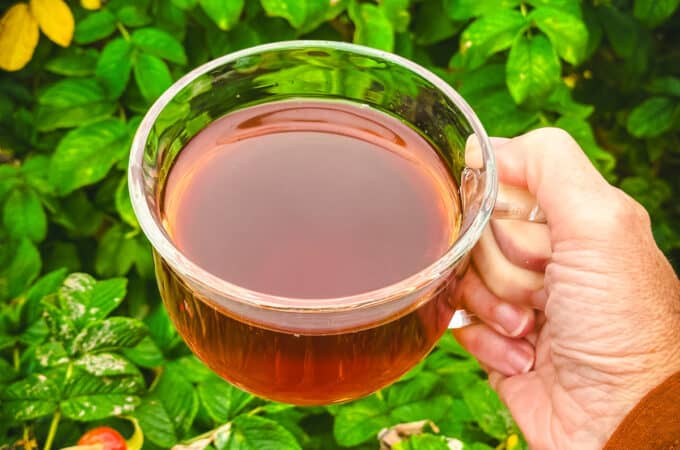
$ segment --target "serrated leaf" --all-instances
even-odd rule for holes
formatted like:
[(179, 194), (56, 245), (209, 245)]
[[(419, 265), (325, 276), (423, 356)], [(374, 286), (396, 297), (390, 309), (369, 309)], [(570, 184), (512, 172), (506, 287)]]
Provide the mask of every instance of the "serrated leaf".
[(30, 0), (30, 5), (31, 13), (36, 19), (42, 32), (53, 42), (63, 47), (69, 47), (74, 33), (74, 18), (68, 5), (62, 0)]
[(104, 90), (95, 79), (86, 79), (68, 78), (57, 82), (46, 89), (38, 98), (39, 105), (36, 114), (36, 126), (39, 131), (49, 131), (61, 128), (68, 128), (88, 124), (109, 116), (115, 108), (115, 104), (107, 100)]
[(53, 155), (50, 172), (50, 181), (58, 195), (65, 195), (80, 187), (94, 183), (104, 178), (112, 166), (127, 154), (128, 150), (127, 144), (129, 137), (124, 123), (115, 119), (109, 119), (97, 123), (86, 125), (71, 131), (62, 138)]
[(45, 69), (53, 73), (60, 75), (74, 77), (82, 77), (94, 74), (98, 56), (97, 50), (91, 49), (86, 49), (77, 48), (70, 49), (46, 62)]
[(394, 30), (391, 23), (382, 10), (378, 6), (368, 3), (359, 3), (355, 0), (353, 0), (348, 10), (350, 18), (355, 26), (353, 41), (355, 43), (368, 46), (387, 51), (392, 51), (394, 47)]
[(74, 41), (79, 44), (88, 44), (105, 38), (114, 32), (116, 28), (116, 18), (108, 9), (103, 9), (87, 15), (84, 19), (78, 21), (75, 27), (74, 37)]
[(24, 421), (34, 419), (52, 414), (57, 409), (57, 402), (61, 393), (59, 386), (60, 377), (58, 372), (49, 372), (45, 374), (33, 374), (24, 379), (11, 384), (6, 388), (2, 394), (2, 407), (3, 415), (17, 421)]
[(662, 23), (672, 16), (680, 4), (680, 0), (635, 0), (633, 11), (633, 15), (648, 26), (655, 27)]
[(0, 270), (0, 299), (7, 299), (18, 295), (37, 277), (40, 272), (41, 266), (41, 259), (37, 249), (28, 238), (24, 238), (7, 247), (13, 250), (13, 255), (8, 265)]
[(66, 270), (60, 269), (51, 272), (43, 276), (32, 285), (30, 289), (26, 293), (26, 302), (27, 308), (24, 309), (25, 322), (30, 323), (39, 318), (41, 308), (32, 309), (29, 305), (37, 304), (46, 296), (57, 292), (57, 291), (62, 284), (66, 276)]
[(0, 68), (9, 71), (17, 71), (24, 67), (30, 60), (38, 43), (39, 37), (39, 30), (38, 23), (30, 12), (28, 5), (25, 3), (17, 3), (9, 8), (0, 19)]
[(228, 30), (234, 26), (238, 21), (244, 6), (244, 0), (198, 0), (201, 7), (205, 12), (215, 23), (222, 30)]
[(500, 9), (510, 9), (520, 5), (520, 0), (443, 0), (444, 8), (449, 17), (453, 20), (462, 21), (475, 17), (483, 16), (494, 12)]
[[(182, 436), (188, 432), (195, 418), (199, 408), (199, 401), (197, 393), (190, 382), (186, 380), (185, 374), (173, 367), (166, 367), (155, 385), (151, 394), (153, 398), (157, 399), (163, 406), (173, 424), (178, 436)], [(218, 399), (218, 401), (226, 401), (226, 398)]]
[(64, 417), (77, 421), (81, 421), (85, 422), (89, 421), (100, 420), (108, 417), (126, 415), (134, 411), (136, 405), (140, 403), (139, 397), (134, 395), (120, 394), (96, 394), (75, 396), (60, 402), (60, 409)]
[(118, 98), (124, 91), (129, 79), (132, 68), (132, 47), (129, 42), (122, 38), (116, 38), (107, 43), (97, 61), (95, 70), (96, 76), (106, 88), (110, 98)]
[(187, 64), (187, 58), (182, 44), (169, 34), (162, 30), (155, 28), (143, 28), (134, 31), (131, 36), (131, 43), (147, 53), (172, 62), (182, 65)]
[(39, 365), (45, 368), (59, 366), (68, 363), (70, 359), (62, 343), (54, 341), (50, 342), (44, 343), (36, 347), (35, 352), (35, 359)]
[(130, 375), (141, 376), (139, 370), (127, 359), (119, 355), (111, 353), (101, 353), (99, 354), (87, 354), (74, 361), (74, 366), (79, 368), (97, 377), (117, 375)]
[(245, 392), (231, 385), (217, 376), (213, 376), (198, 385), (198, 394), (205, 409), (210, 417), (218, 423), (224, 423), (233, 418), (247, 406), (255, 398), (250, 394)]
[(548, 96), (561, 81), (561, 65), (555, 50), (548, 39), (542, 35), (537, 35), (529, 38), (521, 36), (517, 39), (511, 48), (506, 67), (506, 78), (508, 89), (517, 104), (526, 103), (532, 105), (540, 102)]
[(392, 408), (419, 400), (427, 397), (439, 381), (439, 377), (433, 373), (423, 372), (417, 376), (407, 381), (400, 382), (390, 387), (386, 393), (387, 403), (390, 408)]
[(216, 435), (214, 444), (217, 450), (300, 450), (301, 448), (294, 436), (286, 429), (274, 421), (260, 417), (243, 415), (238, 417), (232, 421), (230, 426), (222, 428)]
[(471, 414), (484, 432), (497, 439), (503, 439), (512, 431), (516, 428), (509, 412), (501, 402), (496, 394), (491, 388), (486, 380), (480, 380), (467, 388), (463, 393), (463, 398)]
[(337, 442), (342, 446), (351, 447), (365, 442), (376, 437), (377, 433), (382, 429), (390, 425), (390, 421), (387, 415), (387, 408), (386, 404), (375, 396), (371, 396), (344, 406), (340, 408), (336, 416), (333, 428), (333, 433)]
[(565, 60), (570, 63), (575, 65), (580, 63), (585, 59), (588, 40), (588, 30), (582, 21), (576, 17), (554, 8), (546, 7), (540, 7), (533, 10), (528, 16), (528, 20), (533, 20), (537, 27), (547, 35), (558, 54)]
[(137, 418), (144, 434), (144, 438), (163, 448), (169, 448), (177, 443), (177, 435), (173, 423), (165, 410), (159, 401), (154, 399), (144, 399), (140, 405), (134, 410), (134, 417)]
[(460, 40), (460, 53), (463, 65), (470, 70), (482, 65), (490, 56), (511, 46), (518, 35), (527, 23), (525, 18), (520, 12), (513, 10), (500, 9), (476, 20), (463, 31)]
[(125, 356), (138, 366), (148, 368), (153, 368), (161, 366), (165, 361), (162, 353), (153, 340), (148, 336), (140, 341), (135, 347), (122, 350)]
[(172, 83), (172, 78), (167, 66), (162, 60), (152, 55), (142, 53), (138, 55), (134, 65), (134, 72), (136, 83), (145, 99), (152, 101), (161, 95)]
[(112, 317), (89, 325), (81, 332), (76, 337), (73, 342), (74, 352), (83, 354), (87, 353), (113, 351), (122, 348), (129, 348), (134, 346), (141, 341), (141, 339), (147, 335), (148, 331), (144, 323), (137, 319), (122, 317)]
[(638, 138), (646, 138), (659, 136), (671, 128), (676, 112), (680, 110), (678, 103), (666, 97), (653, 97), (646, 100), (631, 111), (627, 121), (627, 129), (630, 134)]
[(14, 238), (19, 238), (26, 237), (34, 242), (40, 242), (45, 239), (47, 228), (47, 219), (39, 197), (33, 189), (20, 187), (15, 189), (8, 195), (3, 208), (3, 223), (10, 236)]

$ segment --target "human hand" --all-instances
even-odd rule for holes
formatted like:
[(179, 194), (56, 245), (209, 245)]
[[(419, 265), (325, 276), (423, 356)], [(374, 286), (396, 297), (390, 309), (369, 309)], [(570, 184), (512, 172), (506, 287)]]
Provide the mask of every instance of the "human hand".
[[(641, 205), (602, 178), (570, 135), (558, 129), (540, 129), (511, 140), (494, 140), (501, 183), (527, 188), (536, 198), (547, 219), (548, 226), (500, 220), (494, 222), (473, 252), (474, 268), (468, 272), (461, 287), (466, 309), (479, 317), (483, 323), (455, 330), (456, 339), (489, 371), (489, 380), (509, 409), (533, 449), (600, 449), (631, 408), (649, 391), (680, 368), (680, 283), (669, 263), (654, 242), (648, 215)], [(473, 160), (479, 151), (471, 139), (465, 156)]]

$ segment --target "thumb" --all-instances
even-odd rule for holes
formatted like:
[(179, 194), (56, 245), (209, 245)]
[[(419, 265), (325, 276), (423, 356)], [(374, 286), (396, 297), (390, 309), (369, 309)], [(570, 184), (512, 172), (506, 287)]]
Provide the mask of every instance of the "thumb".
[[(496, 154), (499, 182), (526, 189), (535, 197), (538, 204), (545, 214), (551, 233), (552, 241), (601, 236), (600, 232), (612, 229), (616, 215), (611, 213), (611, 206), (617, 204), (616, 191), (598, 172), (573, 138), (563, 130), (555, 128), (541, 128), (496, 145)], [(471, 139), (468, 144), (473, 147), (479, 145), (477, 140)], [(476, 149), (468, 148), (473, 154)]]

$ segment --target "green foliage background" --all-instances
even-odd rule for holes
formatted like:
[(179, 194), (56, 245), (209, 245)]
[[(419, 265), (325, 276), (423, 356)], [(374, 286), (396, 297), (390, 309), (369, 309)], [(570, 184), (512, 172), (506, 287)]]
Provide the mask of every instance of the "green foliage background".
[[(489, 389), (478, 366), (447, 336), (428, 359), (400, 382), (375, 395), (347, 405), (324, 408), (297, 408), (266, 402), (235, 389), (212, 374), (188, 352), (159, 305), (149, 248), (132, 214), (126, 188), (125, 170), (131, 137), (149, 104), (180, 75), (210, 59), (258, 43), (299, 38), (351, 41), (399, 53), (430, 68), (454, 86), (473, 105), (491, 135), (512, 136), (536, 127), (558, 125), (572, 134), (605, 177), (642, 202), (650, 212), (658, 245), (674, 260), (680, 246), (680, 176), (680, 24), (677, 0), (410, 0), (112, 0), (93, 13), (70, 3), (76, 17), (75, 43), (65, 50), (42, 38), (31, 63), (18, 73), (0, 73), (0, 410), (0, 442), (10, 445), (35, 437), (42, 447), (74, 445), (83, 430), (106, 423), (128, 434), (134, 417), (145, 432), (145, 448), (166, 448), (200, 435), (217, 449), (378, 448), (376, 433), (386, 426), (423, 419), (432, 420), (440, 430), (398, 444), (401, 449), (447, 449), (445, 437), (460, 439), (467, 448), (523, 448), (509, 415)], [(0, 0), (0, 12), (15, 2)]]

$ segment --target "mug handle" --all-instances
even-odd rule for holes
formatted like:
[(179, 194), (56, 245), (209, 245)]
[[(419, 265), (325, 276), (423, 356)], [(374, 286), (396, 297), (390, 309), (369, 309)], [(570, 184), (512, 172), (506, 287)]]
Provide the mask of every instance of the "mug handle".
[[(545, 215), (537, 203), (536, 199), (529, 192), (524, 189), (513, 186), (500, 184), (499, 186), (495, 204), (492, 214), (492, 219), (509, 220), (517, 220), (541, 224), (546, 224), (547, 222)], [(452, 329), (461, 328), (472, 324), (481, 323), (475, 314), (467, 312), (463, 309), (457, 309), (454, 314), (447, 328)]]

